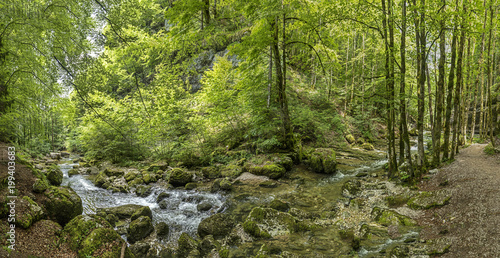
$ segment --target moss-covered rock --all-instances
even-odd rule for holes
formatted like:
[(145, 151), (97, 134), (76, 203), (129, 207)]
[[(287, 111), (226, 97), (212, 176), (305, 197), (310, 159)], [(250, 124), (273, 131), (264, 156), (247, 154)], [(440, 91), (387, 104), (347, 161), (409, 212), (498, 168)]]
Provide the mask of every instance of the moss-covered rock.
[(229, 164), (225, 166), (223, 166), (220, 170), (220, 174), (222, 177), (226, 177), (235, 178), (242, 174), (243, 172), (243, 171), (242, 167), (235, 164)]
[(137, 196), (141, 197), (145, 197), (149, 196), (152, 192), (152, 187), (150, 186), (139, 185), (136, 189), (135, 192)]
[(204, 177), (210, 179), (215, 179), (221, 177), (221, 174), (218, 168), (213, 166), (209, 166), (211, 167), (205, 167), (201, 168), (201, 171)]
[(206, 235), (201, 241), (199, 245), (199, 249), (203, 257), (207, 257), (209, 253), (211, 253), (212, 250), (219, 250), (221, 246), (221, 244), (217, 241), (216, 241), (212, 235)]
[(315, 173), (334, 174), (336, 171), (336, 154), (334, 150), (329, 148), (318, 148), (308, 155), (308, 163), (310, 167)]
[(181, 168), (175, 168), (171, 170), (170, 174), (169, 183), (173, 185), (174, 186), (184, 186), (188, 183), (192, 181), (193, 174), (192, 173)]
[(416, 222), (412, 219), (406, 216), (400, 214), (394, 211), (381, 208), (377, 207), (375, 207), (372, 211), (372, 217), (373, 215), (375, 221), (384, 226), (396, 225), (409, 226), (415, 226)]
[(213, 206), (211, 203), (207, 202), (203, 202), (197, 205), (197, 210), (200, 211), (206, 211), (210, 210)]
[(114, 168), (115, 169), (107, 168), (103, 170), (102, 173), (109, 177), (120, 177), (124, 175), (124, 172), (121, 170)]
[(311, 229), (311, 225), (308, 225), (287, 213), (281, 212), (274, 209), (268, 208), (254, 207), (243, 224), (243, 227), (246, 232), (256, 238), (264, 238), (278, 236)]
[(149, 251), (151, 247), (150, 243), (144, 242), (138, 242), (130, 246), (130, 249), (133, 254), (137, 257), (147, 257)]
[(187, 183), (185, 186), (186, 191), (187, 190), (191, 190), (196, 189), (197, 185), (197, 183), (193, 182), (189, 182), (191, 183)]
[(138, 171), (132, 170), (133, 171), (129, 171), (125, 173), (124, 177), (127, 182), (129, 182), (135, 179), (140, 173)]
[(221, 190), (229, 191), (232, 190), (233, 187), (231, 182), (226, 178), (225, 178), (221, 180), (219, 184)]
[(280, 178), (285, 174), (286, 170), (283, 166), (276, 164), (265, 164), (261, 165), (247, 165), (246, 168), (247, 171), (253, 174), (258, 175), (266, 176), (272, 179), (276, 179)]
[(342, 195), (345, 197), (350, 198), (354, 198), (361, 190), (361, 185), (360, 181), (354, 179), (350, 179), (343, 184), (342, 189)]
[(46, 175), (47, 179), (51, 185), (57, 186), (61, 185), (63, 177), (63, 174), (58, 165), (52, 164), (48, 169), (48, 171)]
[(285, 168), (287, 170), (285, 171), (290, 171), (292, 169), (293, 165), (293, 161), (291, 157), (290, 156), (292, 155), (282, 154), (274, 154), (269, 156), (269, 160), (273, 163), (281, 166)]
[(165, 192), (161, 192), (157, 197), (156, 202), (158, 203), (165, 199), (170, 197), (170, 194)]
[(97, 187), (101, 187), (106, 183), (108, 182), (109, 183), (110, 181), (108, 177), (105, 173), (101, 172), (98, 175), (93, 178), (93, 182)]
[(71, 188), (67, 187), (59, 187), (51, 186), (44, 193), (48, 200), (45, 204), (46, 211), (48, 216), (54, 218), (57, 222), (63, 226), (67, 223), (72, 219), (79, 215), (83, 212), (82, 200)]
[(134, 243), (145, 238), (154, 231), (154, 228), (150, 217), (146, 216), (142, 216), (131, 222), (129, 227), (127, 231), (127, 239), (130, 243)]
[(147, 206), (143, 206), (134, 204), (125, 204), (127, 205), (116, 206), (118, 207), (104, 208), (98, 208), (97, 211), (98, 213), (102, 212), (105, 214), (113, 214), (116, 216), (120, 219), (125, 219), (130, 218), (133, 214), (137, 212)]
[(163, 171), (167, 169), (169, 164), (165, 162), (162, 161), (162, 162), (155, 163), (150, 165), (146, 170), (152, 172)]
[(49, 186), (49, 184), (47, 180), (43, 177), (41, 178), (36, 179), (33, 185), (33, 192), (38, 193), (43, 193)]
[(345, 138), (349, 144), (352, 144), (356, 142), (356, 141), (355, 137), (351, 134), (349, 134), (345, 136)]
[[(94, 215), (81, 215), (76, 217), (72, 220), (64, 227), (63, 234), (69, 244), (71, 249), (78, 252), (78, 257), (105, 257), (109, 258), (116, 257), (120, 257), (122, 248), (125, 242), (116, 231), (115, 232), (109, 223), (101, 217)], [(125, 246), (125, 257), (134, 257), (129, 248)]]
[(142, 216), (146, 216), (152, 219), (152, 213), (151, 209), (147, 206), (146, 206), (139, 208), (137, 211), (132, 214), (130, 218), (131, 218), (132, 221), (137, 219)]
[(30, 227), (34, 223), (42, 218), (44, 214), (42, 208), (28, 196), (24, 196), (16, 203), (16, 211), (17, 211), (15, 224), (25, 229)]
[(161, 238), (166, 238), (168, 236), (169, 232), (169, 225), (164, 222), (160, 222), (156, 227), (156, 232), (158, 237)]
[(68, 176), (70, 177), (76, 175), (80, 174), (79, 173), (79, 170), (75, 168), (73, 168), (68, 171)]
[(374, 146), (371, 144), (366, 142), (362, 144), (361, 147), (362, 148), (366, 150), (374, 150)]
[(180, 236), (178, 240), (177, 258), (178, 257), (187, 257), (190, 252), (197, 249), (197, 247), (198, 243), (190, 236), (187, 233), (183, 232)]
[(435, 207), (439, 207), (447, 205), (452, 196), (450, 192), (446, 190), (439, 190), (432, 192), (422, 192), (408, 201), (408, 206), (413, 209), (429, 209)]
[(290, 207), (289, 203), (285, 202), (284, 202), (280, 200), (274, 199), (269, 205), (270, 208), (283, 212), (289, 212), (287, 211), (291, 208)]
[(207, 218), (201, 221), (198, 227), (198, 233), (200, 236), (202, 238), (208, 235), (213, 235), (215, 239), (222, 238), (228, 235), (231, 231), (234, 225), (234, 221), (228, 214), (218, 213)]
[(157, 182), (157, 178), (155, 174), (153, 173), (149, 173), (146, 172), (142, 173), (142, 179), (146, 185), (147, 184)]
[(137, 176), (139, 177), (136, 177), (132, 180), (128, 182), (128, 185), (131, 187), (135, 187), (139, 185), (144, 184), (144, 181), (143, 181), (141, 176)]

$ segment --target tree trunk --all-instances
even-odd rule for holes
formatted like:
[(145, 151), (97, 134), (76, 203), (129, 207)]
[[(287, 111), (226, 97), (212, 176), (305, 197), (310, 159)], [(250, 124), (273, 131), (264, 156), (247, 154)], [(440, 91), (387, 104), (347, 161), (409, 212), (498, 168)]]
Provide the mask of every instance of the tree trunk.
[[(463, 75), (462, 68), (463, 58), (463, 54), (465, 43), (465, 29), (462, 23), (459, 45), (457, 63), (457, 75), (456, 73), (457, 78), (455, 90), (454, 106), (453, 127), (452, 145), (450, 158), (454, 160), (455, 153), (458, 153), (458, 128), (460, 117), (460, 102), (461, 92), (463, 85)], [(466, 12), (466, 9), (463, 11)]]
[(205, 19), (205, 25), (209, 25), (210, 23), (210, 4), (209, 0), (203, 0), (203, 5), (204, 3), (203, 10), (203, 16)]
[(452, 101), (453, 92), (455, 76), (456, 51), (457, 32), (456, 28), (453, 31), (451, 51), (451, 62), (448, 83), (446, 106), (444, 138), (443, 155), (443, 160), (448, 160), (449, 156), (450, 134), (451, 128), (450, 123), (451, 125), (451, 113), (453, 104)]
[(272, 81), (272, 74), (273, 56), (273, 50), (272, 52), (273, 46), (270, 46), (269, 53), (270, 53), (269, 60), (269, 64), (268, 81), (268, 89), (267, 104), (267, 108), (271, 107), (270, 106), (271, 97)]

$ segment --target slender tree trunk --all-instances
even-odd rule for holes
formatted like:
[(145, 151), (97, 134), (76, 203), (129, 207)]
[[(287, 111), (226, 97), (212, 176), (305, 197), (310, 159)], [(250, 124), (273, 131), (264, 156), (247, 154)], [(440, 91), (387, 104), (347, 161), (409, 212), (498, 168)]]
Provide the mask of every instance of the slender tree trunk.
[(426, 75), (428, 99), (428, 104), (430, 119), (430, 123), (431, 131), (433, 131), (434, 125), (434, 118), (432, 106), (432, 98), (430, 77), (428, 65), (426, 63), (425, 71), (426, 69)]
[(203, 16), (205, 19), (205, 24), (208, 25), (210, 24), (210, 4), (209, 0), (203, 0), (203, 5), (204, 3), (203, 10)]
[[(454, 160), (455, 153), (458, 153), (458, 128), (460, 117), (460, 102), (461, 92), (463, 85), (463, 73), (462, 71), (463, 55), (465, 43), (465, 29), (462, 23), (461, 28), (461, 32), (458, 51), (457, 66), (457, 75), (456, 73), (457, 78), (455, 90), (454, 107), (453, 124), (453, 128), (452, 145), (450, 158)], [(463, 11), (466, 12), (466, 9)]]
[[(485, 133), (487, 134), (489, 130), (489, 136), (491, 144), (495, 147), (495, 142), (493, 134), (494, 129), (492, 107), (491, 87), (493, 86), (493, 75), (494, 67), (492, 67), (492, 63), (494, 63), (494, 57), (492, 62), (491, 52), (492, 38), (494, 32), (493, 29), (493, 7), (491, 2), (489, 7), (490, 13), (489, 31), (488, 48), (487, 53), (488, 51), (488, 57), (487, 72), (488, 76), (487, 93), (488, 115), (488, 119), (485, 123)], [(493, 50), (495, 48), (493, 42)]]
[(345, 82), (344, 105), (344, 113), (347, 114), (347, 99), (348, 93), (347, 74), (348, 70), (349, 52), (350, 44), (349, 40), (350, 40), (348, 36), (347, 40), (346, 57), (345, 72), (344, 77), (345, 75)]
[(451, 114), (453, 105), (452, 100), (454, 86), (455, 74), (456, 53), (457, 37), (456, 27), (453, 32), (451, 51), (451, 62), (448, 82), (448, 86), (446, 104), (445, 124), (444, 137), (444, 141), (443, 160), (448, 160), (449, 156), (450, 135), (451, 127)]
[(352, 58), (353, 58), (351, 71), (352, 75), (351, 82), (351, 91), (349, 105), (349, 109), (352, 114), (353, 111), (354, 91), (355, 79), (355, 67), (356, 61), (355, 57), (356, 51), (356, 41), (357, 43), (356, 36), (357, 38), (356, 32), (354, 32), (353, 39), (353, 44)]
[(268, 89), (267, 104), (267, 108), (271, 107), (270, 106), (271, 97), (272, 81), (272, 76), (273, 54), (273, 50), (272, 52), (273, 46), (270, 46), (269, 53), (269, 64), (268, 81)]
[(480, 106), (479, 125), (479, 129), (480, 139), (485, 139), (484, 135), (484, 113), (485, 115), (484, 109), (485, 111), (484, 104), (484, 93), (486, 89), (485, 90), (484, 75), (484, 68), (483, 70), (484, 62), (485, 40), (485, 34), (486, 26), (488, 15), (488, 10), (486, 7), (486, 0), (485, 0), (483, 4), (483, 6), (485, 9), (485, 14), (484, 19), (482, 36), (481, 51), (480, 63), (481, 67), (480, 69), (481, 73), (480, 100)]
[(464, 145), (467, 141), (467, 133), (468, 121), (470, 103), (470, 96), (471, 96), (470, 92), (471, 86), (470, 88), (471, 83), (470, 81), (471, 77), (470, 74), (472, 69), (470, 61), (471, 41), (469, 37), (467, 40), (467, 58), (466, 56), (467, 64), (467, 77), (465, 81), (464, 87), (464, 91), (462, 95), (465, 102), (462, 106), (462, 117), (461, 134), (463, 138), (463, 143)]

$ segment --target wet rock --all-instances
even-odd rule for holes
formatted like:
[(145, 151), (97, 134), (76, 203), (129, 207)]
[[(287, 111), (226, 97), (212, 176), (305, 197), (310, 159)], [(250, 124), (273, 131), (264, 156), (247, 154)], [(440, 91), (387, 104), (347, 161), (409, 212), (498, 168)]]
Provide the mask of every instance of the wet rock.
[(289, 234), (295, 232), (310, 230), (311, 226), (307, 225), (303, 222), (298, 220), (290, 214), (278, 211), (274, 209), (268, 208), (254, 207), (243, 224), (244, 231), (256, 238), (267, 238), (276, 236)]
[(394, 211), (381, 208), (377, 207), (375, 207), (372, 211), (372, 217), (373, 215), (375, 221), (384, 226), (396, 225), (409, 226), (415, 226), (416, 222), (412, 219), (406, 216), (400, 214)]
[(220, 249), (220, 243), (216, 241), (212, 235), (206, 235), (202, 240), (199, 245), (199, 248), (202, 255), (206, 255), (210, 253), (211, 253), (212, 250), (215, 250)]
[(235, 164), (230, 164), (225, 166), (220, 169), (220, 175), (223, 177), (235, 178), (241, 175), (243, 171), (242, 167)]
[(452, 197), (451, 193), (445, 189), (431, 192), (422, 192), (408, 201), (408, 206), (413, 209), (429, 209), (435, 207), (440, 207), (446, 205)]
[(165, 162), (158, 162), (160, 163), (155, 163), (150, 165), (147, 169), (147, 171), (154, 172), (159, 171), (163, 171), (167, 169), (169, 164)]
[(139, 217), (146, 216), (152, 219), (152, 213), (151, 209), (147, 206), (145, 206), (138, 209), (138, 210), (131, 215), (131, 220), (133, 221), (139, 218)]
[(169, 194), (165, 192), (161, 192), (158, 196), (156, 200), (157, 204), (158, 203), (165, 199), (170, 197), (170, 194)]
[(72, 170), (71, 168), (68, 172), (68, 176), (70, 177), (76, 175), (78, 175), (79, 174), (79, 170), (74, 168)]
[(59, 153), (51, 152), (49, 156), (50, 156), (51, 160), (52, 159), (58, 160), (61, 159), (61, 153)]
[(135, 191), (136, 195), (140, 197), (145, 197), (149, 196), (152, 192), (152, 188), (151, 186), (147, 186), (141, 185), (137, 187)]
[(70, 155), (70, 153), (66, 151), (62, 151), (61, 153), (60, 151), (61, 157), (68, 158)]
[(149, 243), (145, 242), (138, 242), (130, 246), (130, 249), (133, 254), (137, 257), (146, 257), (150, 248), (151, 247)]
[(218, 213), (207, 218), (201, 221), (198, 227), (198, 233), (202, 238), (208, 235), (213, 235), (216, 239), (225, 237), (230, 233), (234, 225), (234, 221), (229, 215), (222, 213)]
[(201, 168), (201, 171), (204, 177), (206, 178), (213, 179), (221, 177), (221, 174), (218, 168), (213, 166), (209, 166), (211, 167), (205, 167)]
[(292, 169), (293, 165), (293, 161), (291, 157), (289, 155), (285, 154), (273, 154), (268, 157), (270, 161), (271, 162), (275, 164), (279, 165), (285, 168), (287, 170), (285, 171), (290, 171)]
[(220, 185), (220, 189), (223, 190), (228, 191), (232, 190), (233, 187), (231, 182), (227, 179), (222, 179), (219, 184)]
[(191, 190), (196, 189), (197, 185), (196, 183), (192, 182), (191, 183), (187, 183), (185, 186), (186, 191), (187, 190)]
[(180, 168), (175, 168), (171, 170), (170, 174), (169, 183), (176, 187), (179, 186), (184, 186), (188, 183), (192, 181), (193, 174), (190, 172)]
[[(79, 215), (72, 220), (64, 227), (63, 234), (68, 242), (72, 250), (77, 251), (79, 257), (89, 257), (96, 256), (98, 251), (100, 257), (120, 257), (122, 247), (125, 242), (116, 231), (115, 232), (109, 223), (101, 217), (94, 215)], [(125, 257), (133, 257), (132, 253), (128, 247), (125, 248)]]
[(108, 214), (104, 216), (106, 217), (105, 218), (110, 224), (110, 225), (114, 227), (115, 226), (117, 221), (118, 221), (118, 217), (116, 215), (112, 214)]
[(93, 180), (93, 183), (98, 187), (102, 187), (106, 182), (110, 182), (110, 181), (106, 175), (104, 173), (100, 172)]
[(196, 249), (197, 249), (197, 242), (190, 236), (187, 233), (183, 232), (179, 238), (178, 241), (178, 247), (177, 251), (178, 257), (187, 257), (190, 253), (192, 251)]
[(207, 211), (211, 209), (213, 205), (211, 203), (207, 202), (203, 202), (197, 205), (197, 210), (200, 211)]
[(124, 177), (127, 182), (129, 182), (133, 180), (139, 175), (141, 174), (137, 171), (129, 171), (125, 173)]
[(169, 232), (169, 226), (164, 222), (160, 222), (156, 227), (157, 236), (161, 238), (166, 238), (168, 236)]
[(38, 178), (40, 179), (36, 179), (34, 184), (33, 185), (33, 192), (37, 193), (41, 193), (45, 191), (49, 186), (49, 185), (48, 181), (44, 178)]
[(363, 224), (360, 229), (360, 234), (362, 237), (362, 239), (375, 239), (379, 238), (384, 240), (381, 241), (384, 241), (389, 238), (389, 236), (387, 228), (379, 225), (367, 224)]
[(119, 177), (121, 178), (116, 178), (111, 184), (112, 187), (117, 189), (117, 191), (124, 193), (128, 193), (129, 191), (129, 186), (126, 181), (123, 177)]
[(270, 208), (283, 212), (288, 212), (289, 208), (290, 210), (290, 205), (286, 202), (284, 202), (280, 200), (274, 199), (269, 205)]
[(107, 168), (103, 170), (102, 173), (109, 177), (113, 177), (112, 176), (116, 177), (120, 177), (124, 175), (124, 172), (120, 170), (116, 169), (113, 169)]
[(408, 246), (402, 245), (397, 245), (399, 246), (395, 246), (390, 252), (390, 257), (400, 258), (409, 257), (409, 250)]
[(272, 179), (276, 179), (280, 178), (285, 174), (286, 170), (283, 166), (276, 164), (269, 164), (259, 165), (247, 164), (245, 168), (247, 171), (253, 174), (258, 175), (264, 176), (268, 177)]
[(28, 196), (24, 196), (20, 200), (16, 202), (16, 217), (15, 224), (25, 229), (29, 228), (32, 224), (38, 221), (42, 218), (44, 214), (42, 208)]
[(163, 200), (158, 203), (158, 204), (161, 210), (162, 209), (167, 209), (168, 207), (168, 202), (165, 200)]
[(350, 198), (354, 198), (361, 190), (361, 185), (360, 181), (352, 179), (350, 179), (343, 184), (342, 189), (342, 195), (345, 197)]
[(308, 163), (313, 172), (317, 173), (332, 174), (336, 173), (336, 164), (337, 166), (335, 150), (327, 148), (316, 148), (312, 153), (308, 155)]
[(259, 186), (265, 188), (276, 188), (278, 185), (278, 183), (270, 180), (269, 180), (259, 183)]
[(147, 216), (142, 216), (131, 222), (129, 227), (127, 231), (127, 238), (128, 242), (133, 243), (134, 243), (145, 238), (154, 231), (154, 228), (151, 221), (151, 218)]
[(71, 188), (67, 187), (60, 187), (50, 186), (44, 193), (48, 200), (45, 204), (46, 211), (48, 216), (55, 219), (59, 224), (63, 226), (67, 224), (70, 220), (83, 213), (82, 201), (78, 195)]
[(158, 181), (158, 180), (157, 176), (153, 173), (149, 173), (146, 172), (142, 173), (142, 179), (146, 185), (147, 184), (153, 183)]
[(103, 212), (106, 214), (112, 214), (116, 215), (119, 219), (125, 219), (129, 218), (135, 213), (141, 209), (147, 206), (143, 206), (134, 204), (125, 204), (127, 205), (116, 206), (118, 207), (104, 208), (99, 208), (98, 207), (97, 212)]
[(362, 148), (366, 150), (373, 150), (375, 149), (373, 145), (369, 143), (366, 142), (362, 144), (361, 147)]
[(141, 176), (139, 176), (135, 178), (129, 182), (128, 183), (129, 186), (132, 187), (136, 187), (136, 186), (144, 184), (144, 181), (143, 181)]
[(51, 165), (48, 169), (48, 171), (46, 175), (47, 179), (51, 185), (57, 186), (61, 185), (63, 177), (63, 174), (59, 167), (56, 165)]

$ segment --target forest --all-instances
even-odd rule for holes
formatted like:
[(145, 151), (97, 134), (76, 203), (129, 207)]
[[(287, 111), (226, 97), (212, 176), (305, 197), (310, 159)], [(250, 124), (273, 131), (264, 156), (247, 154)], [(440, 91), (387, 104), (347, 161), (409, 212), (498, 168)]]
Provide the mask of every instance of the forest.
[[(433, 170), (453, 162), (462, 149), (476, 143), (486, 144), (485, 153), (500, 153), (500, 54), (499, 18), (500, 3), (496, 0), (316, 0), (85, 0), (75, 1), (53, 0), (0, 0), (0, 141), (16, 147), (24, 158), (36, 160), (61, 151), (79, 155), (89, 167), (112, 166), (145, 168), (159, 163), (190, 170), (214, 167), (240, 166), (251, 172), (242, 159), (258, 163), (261, 157), (290, 157), (295, 165), (305, 164), (315, 171), (330, 174), (326, 156), (316, 166), (315, 155), (332, 155), (337, 166), (347, 150), (372, 152), (381, 151), (384, 159), (383, 176), (390, 180), (412, 186)], [(267, 173), (264, 166), (253, 172), (274, 179), (284, 176), (273, 170)], [(234, 179), (242, 172), (227, 177)]]

